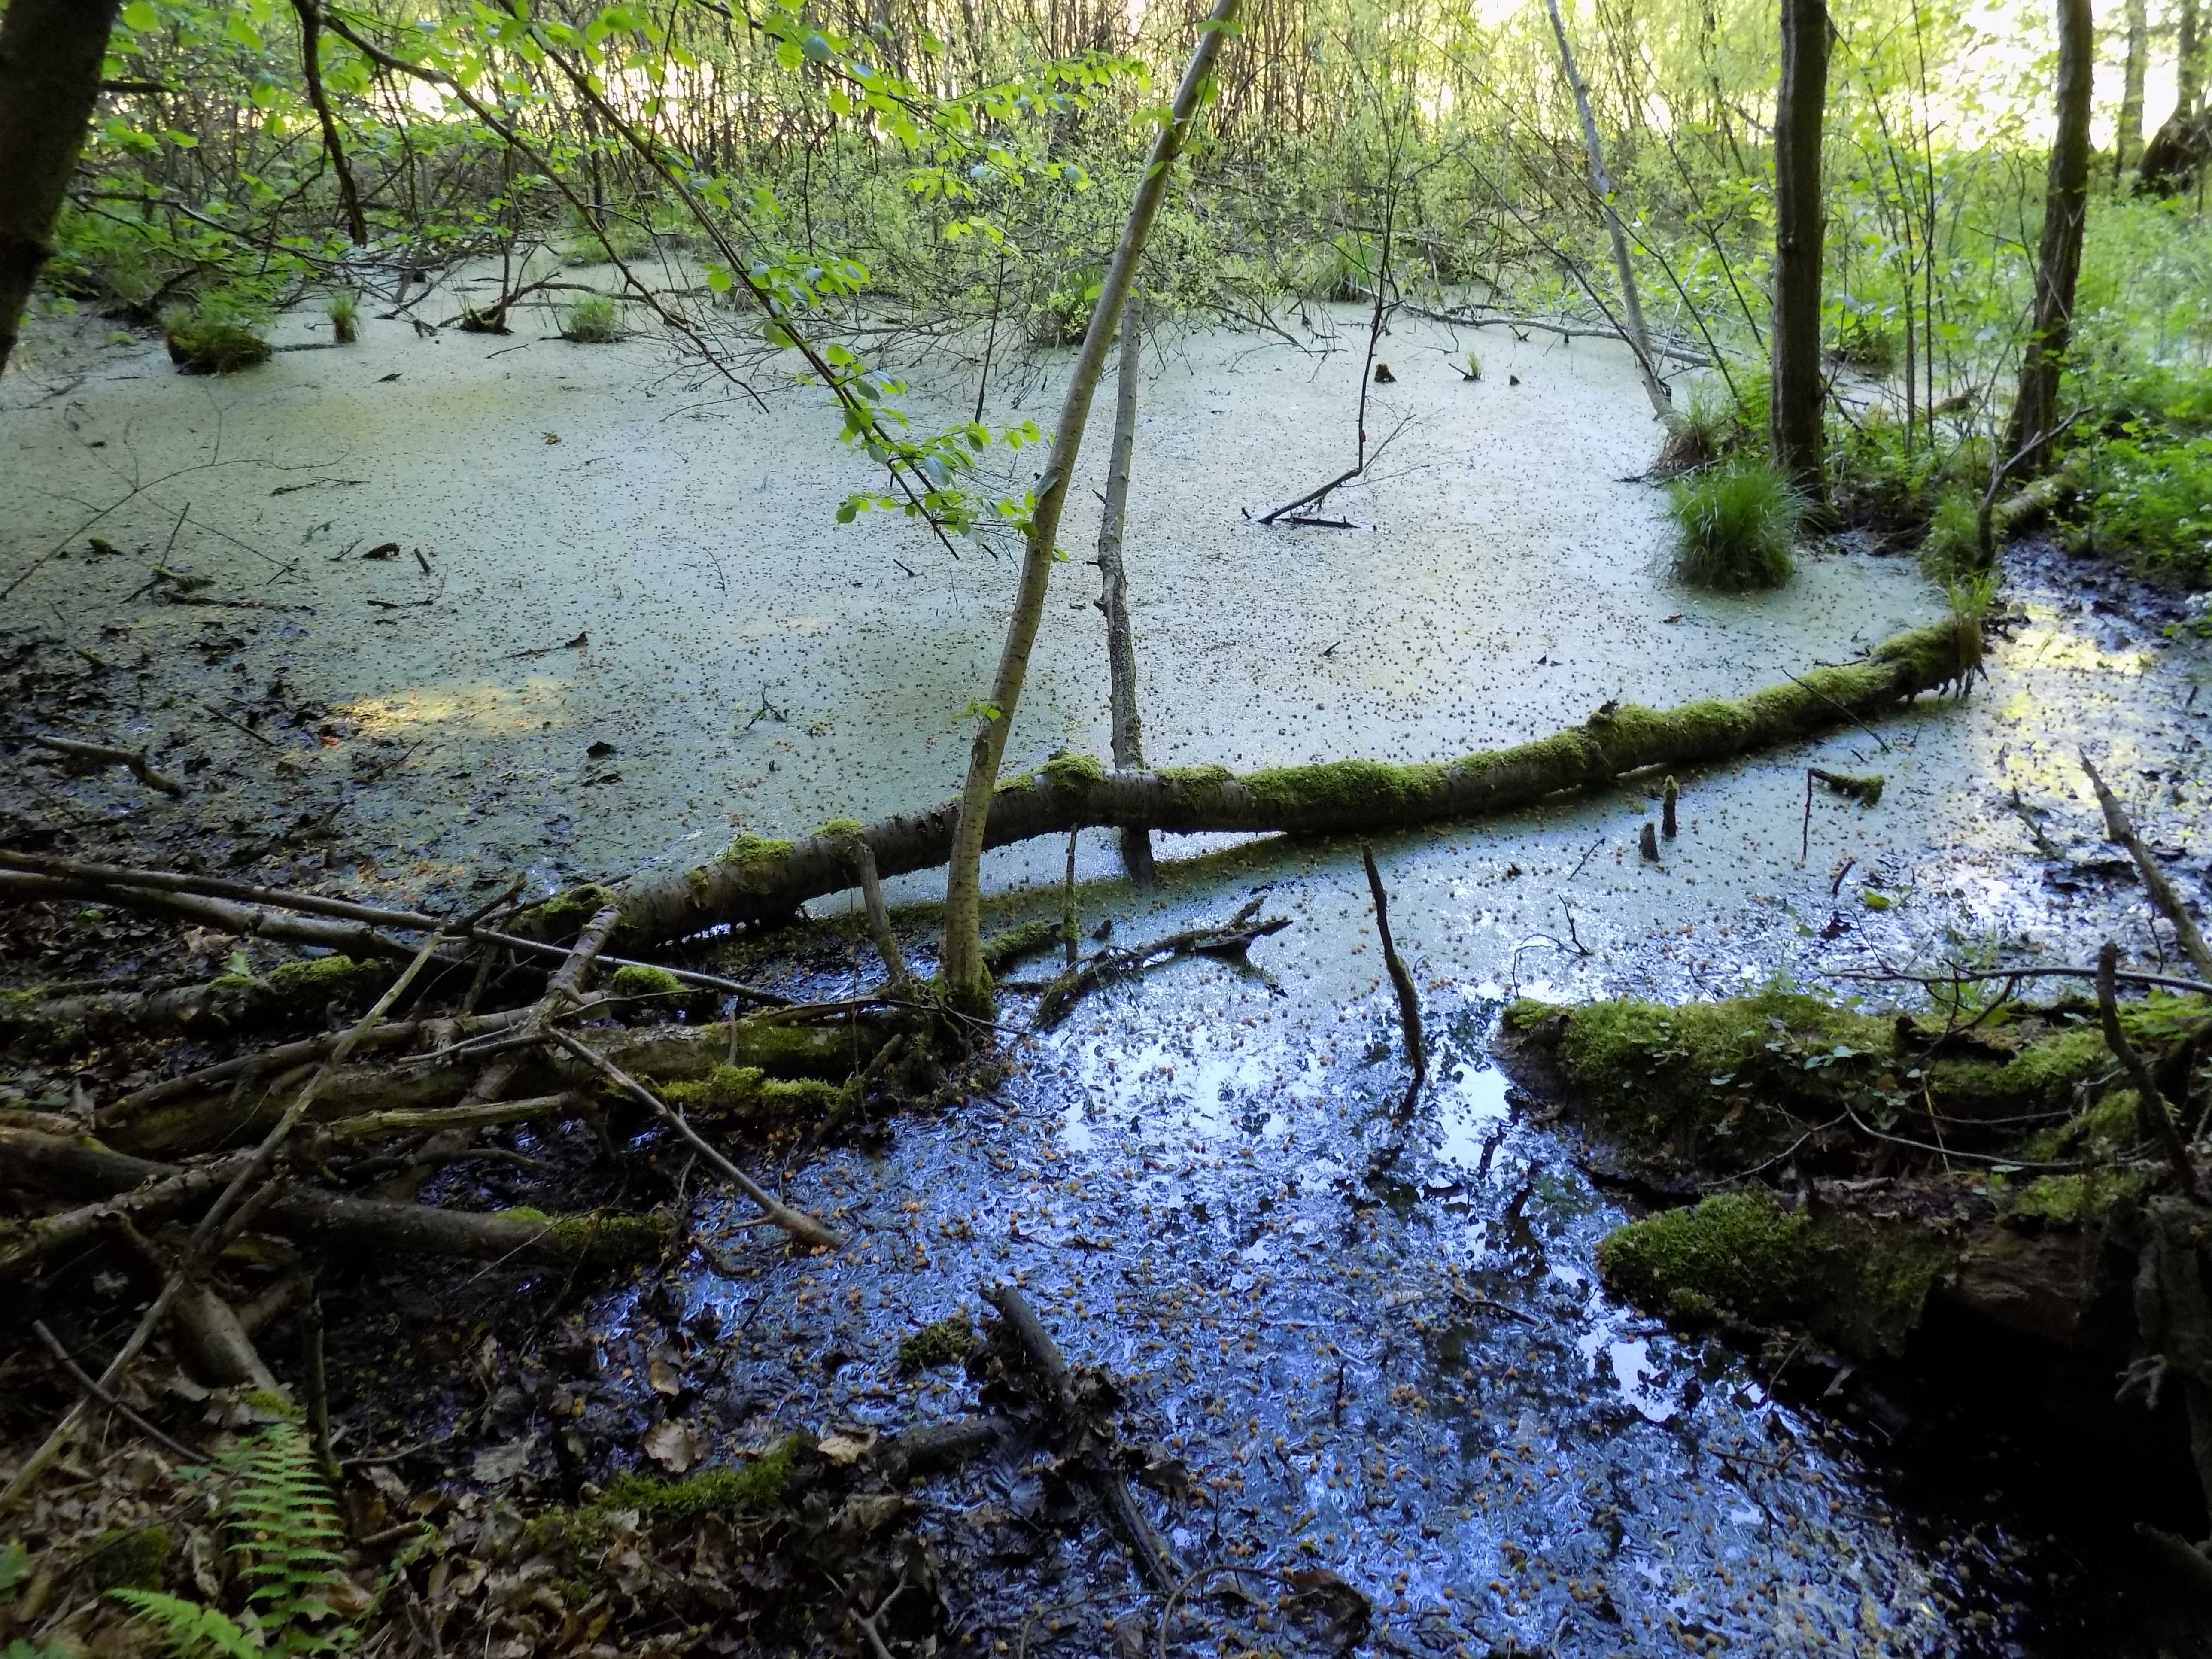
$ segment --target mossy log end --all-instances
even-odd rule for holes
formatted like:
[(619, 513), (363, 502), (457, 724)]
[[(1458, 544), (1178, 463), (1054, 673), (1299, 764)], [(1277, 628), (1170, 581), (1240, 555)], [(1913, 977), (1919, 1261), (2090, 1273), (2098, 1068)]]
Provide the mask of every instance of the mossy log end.
[[(1551, 737), (1443, 763), (1400, 764), (1355, 759), (1237, 774), (1222, 767), (1110, 772), (1091, 757), (1066, 757), (1000, 786), (987, 823), (987, 848), (1099, 825), (1183, 834), (1213, 832), (1319, 834), (1370, 832), (1517, 808), (1562, 792), (1589, 788), (1643, 768), (1717, 763), (1876, 714), (1920, 694), (1967, 683), (1982, 663), (1979, 627), (1961, 620), (1905, 633), (1881, 644), (1860, 663), (1820, 669), (1736, 700), (1703, 700), (1662, 711), (1620, 704)], [(780, 919), (805, 902), (853, 885), (852, 836), (864, 836), (884, 877), (943, 866), (950, 854), (957, 801), (859, 827), (842, 819), (798, 842), (744, 837), (718, 860), (680, 873), (640, 876), (613, 893), (623, 913), (619, 939), (634, 945), (685, 937), (716, 925)], [(609, 891), (597, 888), (560, 896), (526, 915), (519, 927), (543, 938), (570, 931)]]
[[(618, 1265), (653, 1257), (674, 1242), (675, 1224), (666, 1215), (595, 1214), (558, 1218), (526, 1208), (481, 1214), (417, 1204), (341, 1197), (301, 1187), (288, 1187), (265, 1207), (259, 1224), (267, 1230), (336, 1251), (371, 1255), (385, 1252), (435, 1255), (525, 1265)], [(179, 1176), (177, 1166), (129, 1157), (88, 1137), (61, 1137), (30, 1130), (0, 1128), (0, 1158), (16, 1182), (52, 1194), (91, 1200), (109, 1198)]]

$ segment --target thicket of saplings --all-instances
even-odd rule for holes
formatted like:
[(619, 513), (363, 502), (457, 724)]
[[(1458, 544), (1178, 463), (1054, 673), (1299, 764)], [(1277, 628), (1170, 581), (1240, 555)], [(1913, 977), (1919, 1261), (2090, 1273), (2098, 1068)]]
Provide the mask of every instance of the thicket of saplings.
[[(1055, 12), (1056, 39), (987, 8), (898, 21), (774, 10), (763, 26), (692, 5), (619, 52), (588, 13), (414, 15), (334, 14), (316, 52), (322, 89), (356, 181), (368, 246), (351, 246), (288, 9), (141, 0), (125, 8), (112, 68), (126, 92), (104, 107), (58, 239), (56, 295), (161, 327), (180, 368), (228, 374), (265, 362), (272, 317), (319, 291), (337, 343), (357, 338), (362, 288), (432, 325), (542, 331), (583, 344), (640, 335), (756, 374), (803, 332), (876, 397), (894, 361), (1004, 367), (1079, 339), (1189, 18)], [(1318, 307), (1373, 296), (1468, 318), (1520, 313), (1618, 327), (1620, 306), (1582, 137), (1541, 9), (1486, 26), (1437, 1), (1385, 10), (1360, 0), (1286, 0), (1248, 16), (1212, 113), (1152, 235), (1143, 279), (1152, 326), (1238, 326), (1304, 346), (1358, 321)], [(1997, 69), (1960, 8), (1889, 0), (1838, 20), (1824, 142), (1831, 487), (1815, 526), (1863, 526), (1948, 580), (1978, 559), (1977, 523), (2026, 326), (2045, 166), (2037, 123), (2047, 76)], [(1597, 128), (1656, 333), (1674, 346), (1676, 574), (1725, 590), (1783, 582), (1811, 507), (1763, 459), (1771, 221), (1772, 22), (1765, 8), (1662, 3), (1575, 19)], [(2189, 587), (2212, 585), (2212, 236), (2191, 194), (2160, 198), (2108, 155), (2097, 166), (2067, 390), (2057, 527), (2069, 542)], [(428, 302), (422, 285), (465, 265), (501, 276), (495, 303)], [(733, 252), (777, 284), (784, 323), (750, 313), (726, 265)], [(936, 451), (936, 482), (991, 441)], [(633, 87), (617, 104), (577, 77), (596, 64), (601, 84)], [(2051, 26), (2032, 9), (2014, 20), (2030, 47)], [(1973, 143), (1954, 137), (1978, 95)]]

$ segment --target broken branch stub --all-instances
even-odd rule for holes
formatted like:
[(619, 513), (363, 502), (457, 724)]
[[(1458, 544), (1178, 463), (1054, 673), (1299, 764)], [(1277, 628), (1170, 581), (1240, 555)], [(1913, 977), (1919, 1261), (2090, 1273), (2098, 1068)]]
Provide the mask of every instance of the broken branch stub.
[[(1599, 787), (1624, 773), (1658, 765), (1681, 768), (1757, 753), (1968, 681), (1981, 669), (1981, 634), (1973, 623), (1947, 622), (1891, 638), (1860, 662), (1822, 669), (1735, 700), (1710, 699), (1660, 711), (1628, 704), (1546, 738), (1449, 762), (1405, 765), (1354, 759), (1239, 774), (1220, 767), (1110, 772), (1093, 759), (1068, 756), (996, 787), (983, 844), (994, 848), (1089, 826), (1141, 827), (1174, 833), (1367, 833), (1517, 808), (1562, 792)], [(681, 873), (641, 876), (617, 892), (624, 939), (648, 943), (682, 938), (719, 925), (771, 920), (851, 884), (848, 833), (842, 829), (789, 842), (744, 842), (727, 857)], [(862, 831), (884, 877), (943, 866), (951, 851), (957, 801), (880, 820)], [(553, 902), (572, 916), (578, 903), (573, 894)]]

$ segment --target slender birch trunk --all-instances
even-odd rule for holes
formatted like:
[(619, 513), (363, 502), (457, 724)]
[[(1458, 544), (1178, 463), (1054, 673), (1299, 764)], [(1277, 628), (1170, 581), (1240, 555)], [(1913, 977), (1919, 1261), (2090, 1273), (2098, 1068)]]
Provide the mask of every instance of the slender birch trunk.
[(1627, 340), (1636, 356), (1640, 377), (1656, 417), (1669, 422), (1674, 413), (1669, 390), (1657, 374), (1625, 230), (1614, 203), (1614, 188), (1607, 168), (1588, 88), (1581, 74), (1565, 29), (1559, 0), (1545, 0), (1565, 72), (1575, 98), (1584, 138), (1591, 183), (1607, 226), (1622, 295)]
[(971, 748), (970, 763), (960, 801), (948, 871), (941, 976), (944, 991), (957, 1007), (983, 1008), (991, 1001), (990, 975), (982, 960), (980, 932), (980, 867), (992, 798), (1045, 604), (1060, 516), (1103, 361), (1173, 167), (1194, 118), (1224, 35), (1234, 21), (1242, 0), (1216, 0), (1154, 146), (1072, 372), (1025, 543), (1018, 587), (987, 709)]
[[(1112, 758), (1115, 770), (1143, 770), (1140, 718), (1136, 702), (1136, 669), (1123, 558), (1123, 541), (1140, 381), (1143, 334), (1142, 297), (1133, 292), (1127, 301), (1120, 336), (1116, 417), (1097, 550), (1103, 591), (1100, 605), (1106, 617), (1112, 732)], [(1152, 886), (1158, 877), (1148, 828), (1133, 826), (1121, 830), (1121, 848), (1125, 870), (1138, 885)]]
[(2126, 0), (2124, 85), (2115, 140), (2115, 182), (2142, 153), (2142, 144), (2148, 33), (2148, 0)]

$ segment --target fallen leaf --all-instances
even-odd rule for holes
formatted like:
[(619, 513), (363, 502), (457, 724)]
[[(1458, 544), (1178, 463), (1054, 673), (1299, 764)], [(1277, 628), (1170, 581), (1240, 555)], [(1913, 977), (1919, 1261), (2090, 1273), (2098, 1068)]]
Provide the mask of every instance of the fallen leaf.
[(497, 1486), (513, 1480), (522, 1473), (537, 1443), (537, 1436), (531, 1436), (501, 1446), (489, 1448), (476, 1454), (471, 1463), (471, 1477), (483, 1485)]
[(878, 1437), (873, 1429), (837, 1430), (822, 1439), (817, 1443), (817, 1449), (825, 1460), (839, 1467), (850, 1467), (872, 1449)]
[(641, 1449), (647, 1457), (674, 1474), (684, 1474), (702, 1462), (712, 1449), (711, 1442), (700, 1430), (690, 1423), (671, 1419), (657, 1425), (645, 1435)]
[(674, 1398), (682, 1393), (683, 1385), (680, 1373), (676, 1365), (659, 1355), (654, 1355), (648, 1364), (648, 1380), (653, 1389), (666, 1397)]

